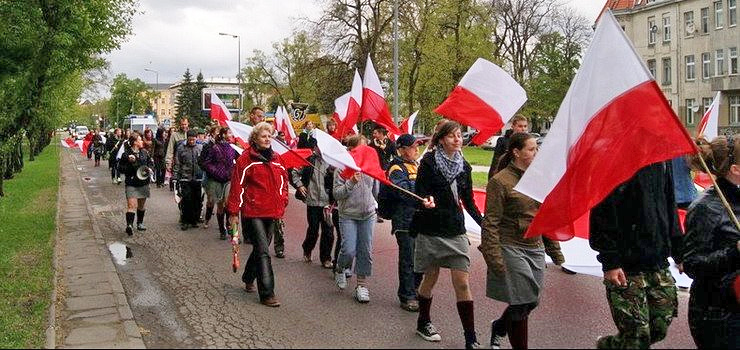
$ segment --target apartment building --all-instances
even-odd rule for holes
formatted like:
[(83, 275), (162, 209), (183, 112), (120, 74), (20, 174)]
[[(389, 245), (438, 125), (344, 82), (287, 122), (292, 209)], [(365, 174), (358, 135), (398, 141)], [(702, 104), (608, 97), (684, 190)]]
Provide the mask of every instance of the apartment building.
[(719, 113), (720, 134), (740, 132), (740, 76), (738, 72), (738, 49), (740, 45), (740, 31), (738, 27), (738, 17), (737, 0), (607, 0), (603, 10), (610, 8), (632, 42), (681, 120), (692, 134), (702, 116), (719, 90), (722, 94)]

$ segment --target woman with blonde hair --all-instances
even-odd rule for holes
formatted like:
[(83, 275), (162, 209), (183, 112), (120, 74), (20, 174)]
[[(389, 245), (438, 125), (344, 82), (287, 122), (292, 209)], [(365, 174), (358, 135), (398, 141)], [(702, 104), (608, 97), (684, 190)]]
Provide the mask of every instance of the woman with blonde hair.
[[(226, 210), (230, 215), (231, 226), (236, 227), (240, 212), (241, 214), (242, 231), (248, 241), (252, 242), (253, 248), (246, 264), (242, 279), (245, 284), (245, 289), (249, 294), (258, 291), (261, 304), (271, 307), (277, 307), (281, 304), (275, 296), (275, 281), (268, 250), (277, 220), (283, 217), (288, 201), (288, 174), (278, 154), (271, 149), (271, 141), (274, 130), (271, 124), (262, 121), (255, 126), (249, 139), (249, 146), (238, 159), (231, 177), (231, 186)], [(256, 278), (257, 288), (253, 285)]]

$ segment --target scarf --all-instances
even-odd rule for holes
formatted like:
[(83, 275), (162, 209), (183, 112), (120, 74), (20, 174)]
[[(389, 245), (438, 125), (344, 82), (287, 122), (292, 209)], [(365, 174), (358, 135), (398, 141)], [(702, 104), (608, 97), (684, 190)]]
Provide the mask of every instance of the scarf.
[(449, 183), (452, 183), (459, 174), (463, 171), (463, 167), (464, 161), (461, 152), (456, 152), (451, 158), (442, 150), (436, 150), (434, 156), (437, 167)]

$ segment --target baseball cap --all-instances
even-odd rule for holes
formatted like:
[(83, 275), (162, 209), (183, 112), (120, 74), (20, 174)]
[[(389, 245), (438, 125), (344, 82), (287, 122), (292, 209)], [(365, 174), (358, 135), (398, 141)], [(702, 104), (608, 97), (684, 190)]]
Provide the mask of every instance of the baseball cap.
[(406, 147), (412, 146), (417, 143), (416, 139), (413, 135), (409, 134), (404, 134), (400, 136), (399, 136), (396, 141), (396, 146), (397, 148)]

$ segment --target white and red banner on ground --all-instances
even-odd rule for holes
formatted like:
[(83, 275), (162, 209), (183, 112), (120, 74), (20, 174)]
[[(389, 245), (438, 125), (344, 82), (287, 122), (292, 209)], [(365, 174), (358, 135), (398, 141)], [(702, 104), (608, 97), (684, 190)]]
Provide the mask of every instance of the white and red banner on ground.
[(608, 12), (599, 22), (592, 42), (584, 57), (583, 62), (570, 87), (541, 149), (514, 189), (542, 203), (525, 236), (543, 235), (556, 240), (569, 240), (578, 234), (574, 224), (606, 197), (616, 186), (632, 177), (639, 169), (647, 165), (695, 152), (695, 145), (675, 114), (656, 83), (612, 14)]

